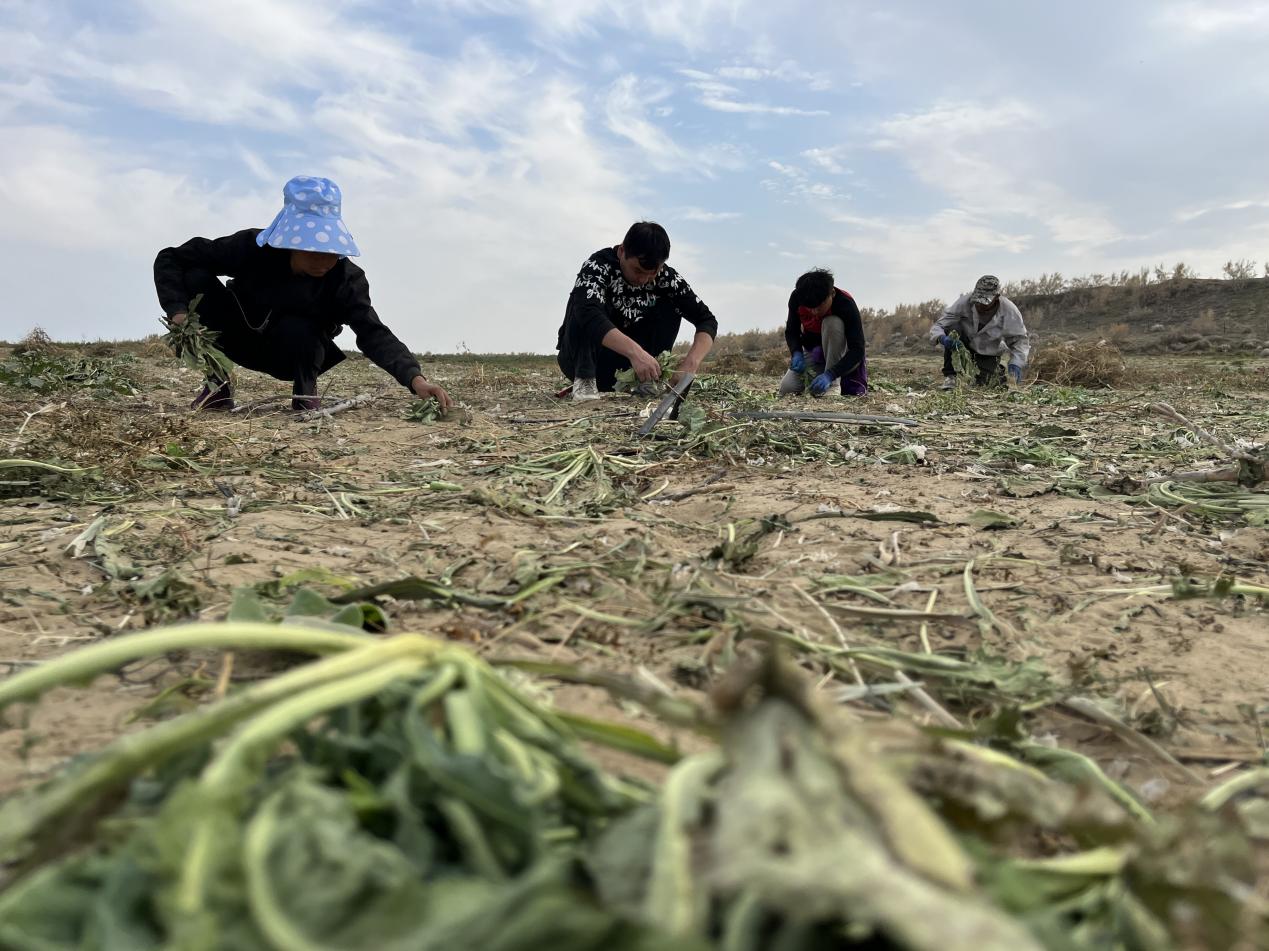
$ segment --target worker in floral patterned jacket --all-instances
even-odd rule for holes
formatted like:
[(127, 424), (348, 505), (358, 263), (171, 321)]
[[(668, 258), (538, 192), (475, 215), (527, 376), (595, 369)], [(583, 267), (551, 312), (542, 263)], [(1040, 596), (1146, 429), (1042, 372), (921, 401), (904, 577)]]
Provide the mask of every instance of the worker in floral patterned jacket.
[(671, 381), (674, 386), (683, 372), (696, 372), (712, 347), (718, 327), (715, 317), (682, 277), (666, 263), (671, 245), (664, 227), (652, 222), (639, 222), (631, 226), (620, 245), (595, 252), (582, 266), (571, 292), (557, 340), (558, 364), (570, 381), (573, 400), (598, 399), (600, 391), (613, 391), (616, 371), (632, 368), (641, 384), (658, 380), (662, 372), (657, 356), (673, 347), (684, 318), (695, 327), (694, 339)]
[(930, 342), (944, 349), (942, 390), (955, 387), (956, 373), (952, 355), (954, 350), (963, 349), (972, 357), (975, 373), (975, 383), (980, 386), (1005, 386), (1007, 382), (1001, 363), (1002, 354), (1006, 359), (1008, 376), (1020, 384), (1031, 348), (1029, 335), (1018, 306), (1000, 293), (1001, 283), (994, 275), (983, 275), (976, 283), (973, 291), (960, 297), (944, 311), (929, 331)]
[[(346, 358), (334, 340), (345, 324), (355, 332), (357, 348), (419, 398), (434, 398), (445, 408), (452, 402), (445, 390), (424, 377), (416, 358), (380, 319), (372, 306), (365, 272), (348, 259), (360, 253), (341, 216), (341, 192), (332, 180), (300, 175), (287, 182), (283, 190), (284, 206), (267, 229), (247, 229), (215, 240), (199, 237), (159, 252), (154, 263), (154, 277), (160, 303), (170, 324), (179, 325), (187, 319), (191, 299), (203, 295), (196, 312), (203, 325), (218, 334), (217, 346), (234, 363), (292, 383), (292, 409), (318, 409), (317, 377)], [(234, 406), (229, 380), (209, 378), (193, 404), (195, 409), (228, 410)]]
[(823, 396), (837, 380), (842, 395), (861, 396), (868, 392), (864, 334), (859, 309), (850, 294), (835, 287), (834, 274), (826, 269), (816, 269), (799, 276), (788, 304), (785, 338), (791, 357), (789, 367), (779, 385), (779, 395), (801, 394), (804, 388), (806, 375), (811, 375), (810, 392), (815, 397)]

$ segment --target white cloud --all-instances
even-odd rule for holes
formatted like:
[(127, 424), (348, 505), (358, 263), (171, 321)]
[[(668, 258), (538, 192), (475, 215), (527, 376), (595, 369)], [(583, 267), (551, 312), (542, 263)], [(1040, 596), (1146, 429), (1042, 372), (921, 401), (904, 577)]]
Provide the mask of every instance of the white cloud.
[[(74, 37), (43, 36), (31, 53), (46, 53), (59, 82), (91, 79), (94, 96), (122, 98), (157, 113), (247, 129), (268, 123), (271, 140), (225, 140), (220, 132), (178, 133), (173, 140), (130, 147), (122, 137), (45, 124), (0, 124), (1, 233), (25, 271), (45, 273), (53, 260), (84, 278), (61, 286), (55, 313), (39, 316), (49, 331), (77, 337), (76, 326), (134, 336), (154, 330), (150, 263), (158, 249), (197, 234), (213, 236), (267, 223), (276, 211), (283, 179), (299, 172), (331, 175), (344, 189), (346, 221), (359, 240), (379, 311), (409, 345), (419, 349), (453, 349), (461, 338), (476, 346), (550, 350), (575, 269), (597, 247), (616, 243), (636, 213), (618, 156), (598, 139), (586, 88), (473, 41), (446, 59), (415, 53), (399, 37), (358, 25), (335, 7), (310, 10), (289, 0), (235, 5), (222, 25), (194, 2), (144, 3), (126, 35), (79, 30)], [(233, 63), (243, 86), (227, 81), (224, 68), (205, 68), (212, 59)], [(506, 306), (494, 303), (493, 287), (508, 289)], [(270, 48), (270, 36), (289, 30), (288, 37)], [(350, 41), (343, 53), (330, 36)], [(187, 55), (193, 34), (203, 40)]]
[(706, 92), (698, 100), (701, 105), (716, 111), (729, 113), (760, 114), (784, 116), (822, 116), (830, 114), (825, 110), (819, 109), (808, 110), (796, 107), (771, 105), (766, 103), (737, 101), (716, 92)]
[(1260, 209), (1269, 209), (1269, 198), (1257, 198), (1255, 199), (1243, 199), (1211, 206), (1192, 208), (1177, 212), (1175, 217), (1178, 222), (1185, 223), (1192, 222), (1204, 217), (1225, 212), (1233, 212)]
[(810, 91), (824, 91), (832, 88), (833, 83), (830, 77), (823, 73), (813, 73), (805, 70), (793, 61), (785, 61), (774, 67), (758, 65), (741, 65), (723, 66), (717, 69), (717, 75), (725, 79), (734, 79), (752, 82), (770, 80), (805, 85)]
[(464, 12), (516, 18), (527, 22), (531, 30), (548, 38), (590, 36), (604, 29), (627, 30), (689, 48), (696, 48), (706, 44), (719, 24), (733, 24), (743, 3), (739, 0), (644, 0), (638, 4), (622, 0), (438, 0), (439, 5)]
[(688, 207), (677, 212), (675, 217), (681, 220), (704, 223), (710, 223), (737, 220), (744, 216), (738, 212), (722, 212), (710, 211), (695, 207)]
[(885, 217), (833, 212), (829, 217), (834, 226), (807, 240), (808, 256), (819, 260), (845, 262), (837, 269), (840, 285), (852, 291), (862, 306), (887, 306), (896, 302), (953, 297), (967, 289), (966, 280), (972, 281), (984, 268), (1008, 274), (1011, 262), (1032, 246), (1031, 236), (1006, 232), (997, 222), (954, 208), (945, 208), (926, 216)]
[[(383, 316), (413, 347), (550, 348), (572, 275), (583, 258), (643, 216), (681, 222), (696, 244), (675, 237), (675, 257), (728, 327), (777, 323), (794, 262), (838, 264), (871, 305), (952, 292), (973, 272), (1089, 271), (1183, 256), (1190, 264), (1264, 255), (1268, 201), (1256, 157), (1269, 153), (1269, 133), (1252, 118), (1264, 111), (1269, 85), (1255, 55), (1269, 25), (1265, 2), (1129, 0), (1099, 10), (1097, 30), (1047, 6), (1016, 4), (994, 15), (995, 52), (968, 69), (947, 70), (948, 58), (975, 41), (974, 22), (935, 4), (908, 13), (875, 0), (835, 6), (830, 18), (811, 0), (776, 6), (746, 0), (433, 0), (405, 5), (375, 0), (313, 6), (300, 0), (53, 0), (0, 0), (0, 225), (14, 271), (27, 275), (5, 313), (29, 313), (72, 336), (107, 325), (124, 335), (153, 330), (149, 262), (157, 248), (195, 233), (211, 235), (269, 222), (284, 178), (299, 171), (336, 177)], [(1158, 129), (1190, 129), (1159, 147)], [(490, 283), (510, 290), (487, 308)], [(55, 302), (32, 290), (41, 284), (58, 288)]]
[(802, 151), (801, 155), (811, 163), (831, 174), (847, 174), (849, 169), (841, 165), (839, 159), (846, 152), (846, 148), (841, 146), (833, 148), (814, 148)]
[(690, 165), (690, 153), (679, 145), (662, 129), (648, 118), (649, 109), (667, 98), (673, 92), (668, 85), (658, 81), (643, 80), (634, 75), (628, 74), (617, 79), (610, 87), (605, 100), (606, 123), (609, 130), (636, 145), (654, 165), (663, 170), (680, 169)]
[(784, 196), (786, 201), (804, 200), (823, 201), (835, 201), (843, 197), (833, 185), (813, 179), (803, 168), (769, 159), (767, 166), (779, 175), (777, 179), (767, 178), (760, 181), (759, 185), (766, 190)]
[(680, 69), (679, 73), (688, 79), (687, 85), (696, 91), (698, 104), (717, 112), (742, 114), (759, 114), (783, 116), (819, 116), (828, 114), (826, 110), (783, 105), (776, 105), (739, 98), (741, 89), (732, 83), (721, 81), (727, 79), (748, 82), (771, 78), (787, 79), (793, 76), (808, 81), (814, 79), (808, 74), (791, 71), (784, 75), (778, 70), (749, 66), (720, 67), (713, 74), (694, 69)]
[(992, 105), (971, 102), (941, 103), (923, 112), (897, 115), (881, 122), (872, 148), (898, 153), (921, 181), (941, 191), (970, 216), (987, 218), (1023, 216), (1039, 221), (1059, 244), (1098, 247), (1125, 237), (1104, 211), (1092, 203), (1078, 200), (1038, 175), (1030, 150), (1044, 138), (1036, 133), (1043, 123), (1038, 110), (1019, 100), (1008, 100)]
[(51, 83), (43, 76), (29, 76), (21, 81), (11, 82), (0, 82), (0, 120), (18, 121), (21, 115), (42, 115), (49, 118), (52, 113), (64, 118), (84, 115), (88, 110), (59, 96)]
[(177, 171), (164, 171), (149, 167), (145, 156), (138, 151), (122, 150), (108, 140), (83, 135), (64, 126), (5, 126), (5, 148), (0, 151), (0, 202), (7, 211), (0, 218), (0, 235), (8, 246), (47, 248), (49, 253), (94, 251), (127, 252), (140, 256), (144, 266), (165, 243), (211, 229), (225, 233), (268, 222), (274, 212), (272, 193), (280, 194), (280, 181), (269, 189), (269, 197), (261, 190), (204, 189)]
[(1219, 3), (1204, 2), (1192, 1), (1161, 6), (1156, 15), (1161, 24), (1167, 29), (1182, 37), (1208, 38), (1217, 34), (1259, 32), (1269, 31), (1269, 5), (1260, 0), (1223, 0)]

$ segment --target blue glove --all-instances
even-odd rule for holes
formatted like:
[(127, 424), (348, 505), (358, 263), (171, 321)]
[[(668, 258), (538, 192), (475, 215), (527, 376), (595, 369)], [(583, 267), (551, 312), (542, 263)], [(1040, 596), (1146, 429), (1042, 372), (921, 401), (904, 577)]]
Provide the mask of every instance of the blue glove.
[(954, 339), (947, 335), (942, 335), (939, 340), (939, 343), (946, 349), (960, 349), (963, 345), (959, 339)]
[(790, 369), (796, 373), (801, 373), (805, 371), (806, 365), (806, 360), (804, 352), (799, 350), (792, 355), (790, 363)]
[(810, 391), (813, 396), (818, 397), (823, 395), (835, 381), (835, 378), (831, 372), (825, 371), (815, 378), (810, 387)]
[(1016, 384), (1021, 384), (1023, 368), (1016, 364), (1009, 364), (1008, 371)]

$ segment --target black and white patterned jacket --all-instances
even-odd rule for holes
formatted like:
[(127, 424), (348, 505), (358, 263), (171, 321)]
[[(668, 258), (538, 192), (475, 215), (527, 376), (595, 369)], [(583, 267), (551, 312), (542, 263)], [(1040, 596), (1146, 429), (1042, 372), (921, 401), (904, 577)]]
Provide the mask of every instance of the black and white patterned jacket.
[(576, 321), (575, 330), (581, 330), (583, 337), (598, 345), (609, 331), (615, 328), (624, 332), (646, 321), (666, 321), (686, 319), (699, 330), (716, 338), (718, 327), (717, 320), (684, 279), (672, 267), (665, 265), (654, 280), (645, 286), (634, 287), (625, 280), (615, 248), (606, 248), (590, 256), (580, 270), (569, 298), (560, 338), (562, 344), (566, 325)]

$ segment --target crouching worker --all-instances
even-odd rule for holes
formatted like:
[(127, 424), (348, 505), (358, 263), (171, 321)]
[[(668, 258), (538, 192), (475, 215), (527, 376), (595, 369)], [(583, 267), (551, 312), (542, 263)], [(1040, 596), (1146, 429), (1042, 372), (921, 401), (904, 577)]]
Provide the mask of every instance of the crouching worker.
[(695, 373), (713, 345), (718, 326), (714, 316), (675, 269), (665, 264), (670, 252), (670, 242), (664, 227), (650, 221), (632, 224), (620, 245), (595, 252), (582, 266), (571, 292), (557, 342), (559, 368), (570, 381), (573, 400), (598, 399), (600, 391), (613, 391), (617, 371), (632, 368), (641, 384), (659, 380), (662, 370), (656, 356), (674, 346), (684, 317), (696, 328), (694, 338), (671, 383), (676, 384), (683, 373)]
[(850, 294), (835, 287), (833, 273), (824, 269), (816, 269), (799, 277), (789, 301), (785, 337), (791, 357), (789, 368), (779, 384), (779, 395), (800, 394), (804, 388), (804, 375), (809, 371), (814, 378), (810, 385), (811, 395), (821, 397), (838, 380), (842, 395), (861, 396), (867, 394), (867, 377), (864, 334), (859, 309)]
[(953, 389), (957, 375), (953, 360), (953, 351), (963, 347), (972, 358), (976, 369), (975, 384), (982, 386), (1006, 386), (1005, 372), (1000, 363), (1001, 354), (1007, 355), (1007, 373), (1016, 382), (1020, 382), (1030, 351), (1029, 336), (1018, 307), (1000, 293), (1000, 281), (996, 276), (985, 275), (977, 281), (973, 291), (958, 298), (932, 326), (929, 333), (931, 342), (944, 348), (942, 389)]
[[(218, 334), (217, 347), (234, 363), (292, 383), (292, 409), (318, 409), (317, 378), (346, 358), (334, 340), (345, 324), (355, 332), (357, 348), (419, 398), (435, 398), (444, 408), (453, 404), (445, 390), (425, 378), (415, 357), (380, 319), (372, 306), (365, 272), (348, 259), (360, 253), (341, 217), (341, 193), (336, 184), (325, 178), (297, 176), (283, 186), (284, 206), (267, 229), (247, 229), (218, 239), (196, 238), (158, 252), (153, 271), (159, 300), (170, 324), (183, 324), (193, 297), (203, 295), (196, 312), (203, 325)], [(229, 380), (209, 379), (192, 406), (214, 411), (234, 408)]]

